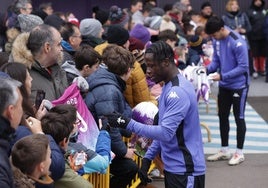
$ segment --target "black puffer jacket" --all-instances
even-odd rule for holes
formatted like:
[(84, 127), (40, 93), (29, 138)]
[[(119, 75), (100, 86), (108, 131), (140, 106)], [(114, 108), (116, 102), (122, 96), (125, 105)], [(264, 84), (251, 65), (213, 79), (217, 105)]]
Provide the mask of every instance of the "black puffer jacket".
[(250, 40), (260, 40), (264, 39), (264, 34), (263, 27), (265, 19), (266, 13), (265, 6), (265, 2), (266, 1), (262, 0), (262, 4), (260, 7), (256, 7), (254, 4), (254, 0), (253, 0), (249, 9), (247, 12), (247, 15), (249, 19), (250, 23), (252, 27), (252, 29), (250, 33), (249, 31), (248, 38)]

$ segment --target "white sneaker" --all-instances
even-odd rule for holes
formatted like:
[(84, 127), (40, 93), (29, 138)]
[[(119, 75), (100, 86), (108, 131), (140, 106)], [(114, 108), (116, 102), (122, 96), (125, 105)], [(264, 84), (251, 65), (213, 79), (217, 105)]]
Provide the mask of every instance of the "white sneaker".
[(229, 165), (234, 166), (232, 165), (237, 165), (241, 163), (245, 160), (245, 158), (243, 154), (234, 153), (232, 157), (229, 161)]
[(258, 78), (258, 73), (256, 72), (255, 71), (252, 75), (254, 79)]
[(221, 149), (218, 153), (211, 155), (207, 157), (207, 161), (212, 161), (210, 162), (214, 161), (223, 160), (227, 160), (231, 158), (231, 153), (229, 151), (225, 152), (224, 153)]
[(159, 177), (160, 175), (160, 171), (158, 169), (154, 169), (150, 172), (150, 176), (155, 177)]
[(164, 175), (162, 175), (158, 169), (154, 169), (150, 172), (149, 176), (153, 179), (164, 179)]

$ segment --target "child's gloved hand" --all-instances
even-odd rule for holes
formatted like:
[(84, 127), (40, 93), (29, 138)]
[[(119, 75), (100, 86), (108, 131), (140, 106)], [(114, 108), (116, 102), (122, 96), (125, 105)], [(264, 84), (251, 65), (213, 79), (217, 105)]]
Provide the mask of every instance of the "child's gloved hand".
[(79, 87), (80, 91), (83, 92), (87, 92), (89, 88), (89, 86), (86, 80), (86, 79), (81, 76), (74, 78), (73, 83), (76, 82), (78, 87)]
[(113, 114), (106, 115), (106, 116), (108, 120), (108, 122), (111, 127), (120, 128), (126, 129), (127, 126), (131, 119), (123, 116), (122, 114), (115, 112), (111, 113)]

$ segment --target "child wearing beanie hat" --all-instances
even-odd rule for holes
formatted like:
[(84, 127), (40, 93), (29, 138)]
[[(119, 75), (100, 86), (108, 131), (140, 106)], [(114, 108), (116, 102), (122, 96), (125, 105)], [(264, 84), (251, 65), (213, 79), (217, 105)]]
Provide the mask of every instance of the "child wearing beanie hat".
[(80, 24), (79, 28), (82, 36), (92, 36), (98, 38), (100, 38), (102, 33), (102, 25), (97, 19), (91, 18), (85, 18), (87, 19), (83, 19), (80, 23)]
[(202, 37), (200, 36), (195, 35), (191, 37), (189, 43), (190, 47), (193, 49), (198, 50), (202, 50), (202, 45), (204, 42)]
[(208, 1), (204, 1), (206, 2), (202, 3), (201, 7), (201, 11), (200, 16), (201, 16), (199, 22), (200, 23), (203, 25), (206, 25), (207, 20), (212, 16), (213, 16), (213, 12), (211, 3)]
[(151, 29), (155, 30), (159, 30), (162, 19), (162, 16), (157, 15), (155, 16), (149, 16), (144, 19), (144, 25), (149, 27)]
[(150, 33), (146, 27), (141, 24), (136, 24), (132, 30), (130, 32), (130, 36), (138, 39), (143, 42), (144, 46), (149, 40), (150, 42), (151, 37)]
[(128, 28), (128, 24), (129, 18), (128, 14), (125, 12), (119, 7), (115, 5), (114, 5), (110, 7), (109, 18), (111, 24), (113, 25), (117, 25), (117, 24), (127, 29)]
[(176, 31), (176, 27), (175, 25), (172, 21), (171, 17), (168, 15), (164, 15), (162, 18), (162, 19), (159, 30), (160, 32), (165, 30), (169, 30), (168, 29), (173, 31), (174, 32)]
[(200, 36), (195, 35), (191, 37), (189, 43), (189, 47), (190, 45), (188, 56), (189, 56), (187, 61), (187, 65), (193, 65), (191, 64), (198, 65), (199, 62), (200, 64), (201, 57), (204, 56), (204, 53), (202, 49), (202, 45), (204, 44), (204, 41), (202, 37)]
[(108, 43), (112, 44), (116, 44), (120, 46), (123, 46), (129, 39), (129, 34), (127, 30), (122, 27), (118, 25), (110, 25), (107, 32), (107, 39)]
[(204, 2), (201, 4), (201, 10), (202, 10), (207, 7), (212, 7), (211, 3), (208, 1)]

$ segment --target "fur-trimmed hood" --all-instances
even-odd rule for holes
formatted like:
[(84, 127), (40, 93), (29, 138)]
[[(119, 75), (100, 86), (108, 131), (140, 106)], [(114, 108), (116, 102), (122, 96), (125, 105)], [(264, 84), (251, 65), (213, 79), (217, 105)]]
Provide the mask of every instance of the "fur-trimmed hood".
[(6, 31), (7, 41), (5, 45), (5, 51), (9, 53), (11, 52), (13, 43), (16, 38), (20, 33), (21, 32), (17, 29), (15, 28), (11, 28)]
[(6, 35), (9, 43), (10, 42), (11, 42), (11, 44), (20, 33), (21, 32), (17, 29), (15, 28), (11, 28), (6, 31)]
[(26, 175), (20, 171), (21, 170), (17, 168), (13, 165), (12, 164), (12, 168), (14, 179), (14, 181), (15, 187), (20, 188), (35, 188), (34, 184), (35, 182), (30, 178), (26, 176), (28, 175)]
[(13, 43), (11, 55), (12, 60), (15, 62), (21, 63), (25, 65), (29, 68), (31, 68), (34, 63), (34, 59), (32, 54), (30, 50), (27, 48), (27, 44), (29, 36), (29, 33), (27, 32), (25, 33), (23, 33), (19, 34)]

